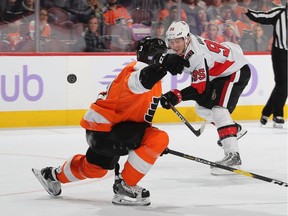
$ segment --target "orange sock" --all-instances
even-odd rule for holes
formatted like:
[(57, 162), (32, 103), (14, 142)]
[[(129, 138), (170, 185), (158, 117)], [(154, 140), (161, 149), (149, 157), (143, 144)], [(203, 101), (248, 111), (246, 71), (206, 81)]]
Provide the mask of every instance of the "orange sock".
[(96, 165), (90, 163), (86, 160), (86, 156), (78, 154), (79, 155), (75, 155), (72, 159), (66, 161), (62, 166), (60, 171), (56, 175), (58, 180), (62, 183), (74, 182), (88, 178), (100, 178), (104, 176), (105, 176), (108, 171)]

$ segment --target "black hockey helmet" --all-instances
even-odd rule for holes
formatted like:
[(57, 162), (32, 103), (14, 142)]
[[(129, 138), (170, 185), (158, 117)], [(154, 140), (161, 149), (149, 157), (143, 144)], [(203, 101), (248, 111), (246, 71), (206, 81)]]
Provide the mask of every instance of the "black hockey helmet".
[(167, 51), (167, 47), (165, 43), (162, 39), (150, 37), (151, 36), (147, 36), (140, 40), (139, 40), (136, 48), (137, 60), (148, 64), (151, 64), (154, 56), (158, 54), (161, 54), (166, 52)]

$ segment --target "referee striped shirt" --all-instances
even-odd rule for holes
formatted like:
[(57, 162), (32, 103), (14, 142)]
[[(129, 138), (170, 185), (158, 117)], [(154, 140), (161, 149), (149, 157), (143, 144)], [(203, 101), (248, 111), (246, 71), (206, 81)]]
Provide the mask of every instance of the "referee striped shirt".
[(288, 50), (287, 39), (288, 41), (287, 30), (287, 4), (286, 2), (286, 6), (276, 7), (270, 10), (265, 12), (263, 11), (255, 11), (250, 9), (249, 8), (247, 13), (246, 14), (252, 21), (263, 24), (269, 24), (273, 25), (274, 28), (273, 33), (274, 40), (273, 42), (273, 46), (277, 48), (282, 49)]

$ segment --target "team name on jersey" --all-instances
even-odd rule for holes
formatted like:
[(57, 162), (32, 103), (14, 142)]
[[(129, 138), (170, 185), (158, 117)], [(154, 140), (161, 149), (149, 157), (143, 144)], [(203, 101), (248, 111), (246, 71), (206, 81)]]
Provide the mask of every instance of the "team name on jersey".
[(187, 60), (195, 53), (191, 50), (185, 55), (184, 59), (185, 58)]

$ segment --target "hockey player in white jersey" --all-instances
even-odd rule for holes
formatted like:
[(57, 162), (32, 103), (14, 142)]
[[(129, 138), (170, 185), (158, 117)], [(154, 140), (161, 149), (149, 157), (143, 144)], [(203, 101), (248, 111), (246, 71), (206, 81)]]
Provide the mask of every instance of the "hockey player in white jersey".
[[(215, 162), (223, 165), (238, 168), (242, 164), (238, 148), (237, 133), (238, 137), (243, 135), (243, 131), (240, 125), (234, 122), (230, 115), (234, 110), (238, 102), (239, 97), (248, 83), (251, 75), (247, 60), (244, 56), (241, 48), (237, 45), (229, 42), (219, 43), (202, 38), (191, 34), (187, 23), (183, 21), (171, 23), (166, 33), (166, 40), (170, 53), (175, 53), (190, 61), (190, 67), (184, 69), (184, 73), (191, 74), (191, 85), (181, 90), (174, 89), (164, 94), (161, 99), (161, 104), (163, 108), (170, 109), (170, 104), (175, 105), (183, 101), (192, 100), (196, 101), (196, 113), (203, 118), (215, 125), (217, 129), (219, 137), (218, 144), (223, 145), (224, 152), (225, 156), (222, 160)], [(226, 174), (229, 173), (212, 167), (211, 173), (215, 175)]]

